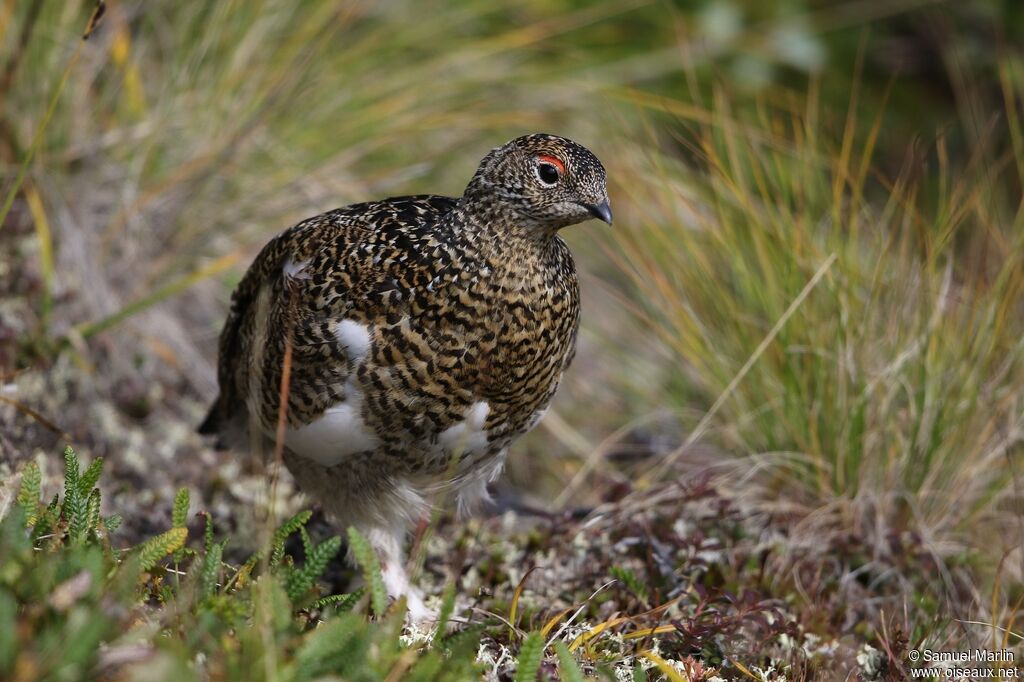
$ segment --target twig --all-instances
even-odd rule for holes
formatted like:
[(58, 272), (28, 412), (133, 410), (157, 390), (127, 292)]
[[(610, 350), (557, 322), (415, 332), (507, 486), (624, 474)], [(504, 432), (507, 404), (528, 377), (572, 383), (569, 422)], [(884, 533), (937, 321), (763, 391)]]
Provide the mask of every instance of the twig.
[(287, 423), (288, 402), (290, 391), (290, 384), (292, 364), (292, 351), (293, 347), (292, 336), (293, 317), (295, 306), (295, 292), (288, 283), (290, 294), (289, 301), (289, 312), (287, 318), (284, 342), (284, 353), (279, 392), (279, 402), (275, 435), (273, 468), (271, 472), (271, 495), (269, 503), (269, 513), (271, 524), (275, 522), (274, 506), (276, 498), (280, 467), (283, 463), (283, 454)]
[(0, 395), (0, 401), (11, 405), (24, 414), (30, 417), (48, 429), (57, 434), (62, 438), (69, 441), (73, 439), (68, 433), (53, 422), (35, 410), (18, 401), (4, 395)]

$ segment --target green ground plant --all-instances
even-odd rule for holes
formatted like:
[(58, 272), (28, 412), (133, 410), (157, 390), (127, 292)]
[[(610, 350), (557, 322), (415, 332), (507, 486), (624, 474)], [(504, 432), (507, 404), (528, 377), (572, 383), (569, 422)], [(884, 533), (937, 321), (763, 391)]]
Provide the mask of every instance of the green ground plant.
[[(115, 548), (116, 517), (99, 516), (101, 459), (94, 460), (83, 473), (74, 450), (66, 448), (64, 492), (48, 503), (40, 502), (39, 468), (31, 464), (24, 469), (16, 500), (0, 522), (0, 677), (11, 680), (80, 680), (108, 676), (153, 679), (196, 679), (210, 675), (223, 679), (313, 680), (328, 673), (355, 680), (397, 679), (462, 680), (474, 676), (476, 640), (473, 630), (435, 638), (430, 651), (404, 646), (400, 638), (405, 615), (400, 605), (389, 609), (385, 600), (372, 599), (376, 619), (369, 620), (355, 595), (321, 595), (314, 583), (340, 548), (339, 536), (314, 544), (305, 529), (309, 511), (291, 518), (278, 528), (268, 546), (237, 567), (221, 560), (227, 540), (215, 541), (212, 519), (207, 513), (201, 548), (188, 547), (189, 495), (180, 492), (173, 511), (174, 527), (131, 548)], [(369, 545), (354, 529), (348, 533), (372, 585), (380, 584), (379, 566), (367, 559)], [(305, 560), (298, 566), (284, 550), (286, 538), (294, 534), (301, 536)], [(202, 676), (189, 661), (204, 658)], [(132, 659), (146, 661), (133, 669)]]

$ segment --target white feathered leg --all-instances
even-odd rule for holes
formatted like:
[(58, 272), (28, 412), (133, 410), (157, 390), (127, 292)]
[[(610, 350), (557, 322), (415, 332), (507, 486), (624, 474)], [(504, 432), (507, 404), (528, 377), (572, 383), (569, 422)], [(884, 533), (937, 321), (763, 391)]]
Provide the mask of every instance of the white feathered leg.
[(411, 584), (405, 569), (405, 561), (403, 548), (405, 537), (405, 531), (403, 526), (388, 528), (377, 526), (369, 526), (357, 525), (358, 530), (367, 538), (379, 557), (385, 587), (389, 596), (396, 600), (404, 596), (406, 600), (409, 620), (418, 624), (436, 619), (436, 615), (425, 606), (421, 592)]
[(408, 482), (391, 478), (384, 472), (346, 466), (347, 462), (328, 467), (286, 451), (285, 462), (301, 488), (321, 501), (325, 511), (342, 529), (351, 525), (358, 529), (367, 539), (379, 558), (388, 595), (394, 599), (406, 596), (409, 621), (425, 623), (437, 617), (424, 605), (422, 593), (411, 584), (405, 569), (405, 553), (403, 549), (406, 538), (406, 530), (430, 508), (421, 494)]

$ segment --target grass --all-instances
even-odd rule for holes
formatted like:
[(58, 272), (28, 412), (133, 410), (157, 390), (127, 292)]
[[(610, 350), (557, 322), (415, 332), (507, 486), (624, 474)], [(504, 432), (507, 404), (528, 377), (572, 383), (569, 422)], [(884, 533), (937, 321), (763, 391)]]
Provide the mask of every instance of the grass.
[[(858, 126), (856, 101), (831, 135), (813, 93), (802, 111), (794, 112), (763, 105), (752, 114), (735, 113), (726, 96), (714, 96), (708, 122), (700, 121), (679, 142), (695, 160), (688, 166), (641, 150), (631, 175), (648, 181), (623, 187), (636, 205), (656, 208), (632, 216), (606, 253), (631, 279), (633, 307), (684, 371), (666, 376), (660, 395), (681, 409), (711, 405), (700, 419), (684, 419), (701, 441), (766, 462), (759, 474), (748, 476), (738, 494), (754, 494), (767, 512), (808, 514), (788, 548), (792, 562), (804, 561), (815, 545), (834, 550), (830, 535), (855, 536), (866, 554), (862, 570), (879, 574), (877, 588), (891, 580), (911, 585), (919, 564), (900, 566), (908, 537), (944, 576), (932, 589), (921, 586), (900, 597), (917, 634), (946, 618), (963, 626), (953, 641), (1015, 642), (1021, 585), (1002, 582), (1009, 572), (1020, 574), (1020, 492), (1024, 350), (1021, 340), (1024, 237), (1016, 156), (984, 140), (961, 168), (952, 165), (942, 136), (889, 176), (873, 164), (883, 118)], [(1020, 82), (1003, 78), (1008, 128), (1019, 128)], [(648, 481), (662, 480), (667, 462), (696, 455), (691, 436), (654, 467)], [(679, 114), (672, 104), (643, 103), (661, 113)], [(902, 608), (898, 600), (876, 611), (877, 619)], [(664, 218), (680, 209), (689, 216), (684, 225)], [(825, 270), (832, 267), (803, 300), (806, 284)]]
[[(269, 679), (402, 679), (410, 674), (572, 679), (826, 679), (837, 669), (902, 680), (908, 648), (1019, 647), (1022, 578), (1020, 458), (1024, 428), (1024, 124), (1024, 69), (1012, 46), (1024, 17), (1012, 4), (805, 3), (484, 2), (438, 3), (111, 2), (89, 41), (80, 41), (94, 4), (0, 0), (0, 303), (0, 470), (40, 481), (19, 505), (8, 484), (0, 590), (0, 633), (0, 677), (74, 679), (87, 675)], [(213, 388), (214, 340), (231, 287), (256, 249), (280, 229), (321, 209), (400, 192), (459, 192), (484, 150), (532, 128), (564, 133), (593, 147), (608, 166), (617, 226), (567, 231), (583, 274), (584, 326), (579, 357), (553, 413), (509, 463), (517, 501), (554, 511), (454, 524), (443, 516), (418, 533), (421, 580), (468, 633), (401, 633), (402, 607), (382, 605), (379, 592), (328, 594), (332, 540), (295, 521), (288, 529), (315, 572), (282, 551), (259, 554), (277, 536), (264, 519), (271, 497), (296, 514), (295, 500), (215, 457), (190, 432)], [(120, 537), (105, 530), (89, 484), (49, 510), (52, 533), (21, 532), (42, 491), (57, 487), (52, 461), (59, 437), (113, 465), (101, 507), (124, 516)], [(174, 499), (182, 485), (212, 514), (198, 533)], [(908, 76), (894, 77), (889, 65), (903, 53)], [(129, 566), (145, 546), (160, 556)], [(364, 555), (365, 584), (379, 582)], [(58, 638), (78, 643), (55, 656)]]
[[(841, 147), (862, 149), (861, 169), (843, 164), (844, 156), (816, 146), (803, 118), (765, 113), (763, 127), (793, 132), (766, 141), (718, 134), (724, 125), (713, 126), (693, 143), (708, 173), (707, 195), (688, 202), (696, 221), (686, 228), (638, 216), (608, 253), (630, 276), (651, 327), (693, 374), (677, 401), (709, 404), (732, 387), (717, 420), (723, 446), (732, 452), (799, 452), (798, 476), (823, 498), (894, 497), (880, 507), (898, 518), (899, 497), (926, 528), (977, 529), (979, 514), (999, 508), (1016, 494), (1012, 453), (1019, 444), (1022, 361), (1020, 329), (1022, 219), (1017, 207), (995, 201), (990, 188), (1020, 182), (988, 167), (981, 177), (945, 166), (941, 148), (892, 178), (870, 172), (871, 140), (844, 139)], [(832, 256), (836, 263), (737, 386), (728, 384), (808, 280)], [(652, 192), (636, 198), (636, 204), (668, 208), (679, 200), (673, 189), (694, 182), (684, 168), (647, 168)], [(924, 164), (939, 159), (939, 192), (931, 193), (919, 184)], [(807, 160), (827, 159), (824, 168)]]
[[(691, 373), (678, 401), (710, 404), (728, 388), (736, 389), (722, 406), (720, 424), (727, 449), (744, 452), (796, 452), (804, 455), (800, 476), (820, 495), (853, 495), (886, 482), (864, 476), (874, 471), (909, 493), (925, 492), (936, 508), (921, 509), (931, 519), (958, 499), (941, 493), (959, 490), (985, 505), (986, 493), (1009, 486), (1009, 471), (995, 465), (1019, 430), (1020, 340), (1017, 333), (1022, 285), (1020, 214), (994, 206), (982, 183), (1002, 181), (940, 167), (940, 194), (930, 196), (916, 181), (926, 169), (909, 164), (899, 177), (869, 176), (872, 147), (859, 139), (843, 140), (843, 148), (862, 148), (864, 170), (843, 165), (841, 156), (815, 146), (804, 118), (765, 113), (764, 128), (791, 130), (790, 134), (763, 140), (744, 135), (721, 135), (729, 121), (722, 120), (691, 142), (709, 179), (701, 181), (680, 164), (653, 166), (643, 158), (637, 171), (651, 180), (624, 189), (644, 193), (633, 197), (633, 204), (656, 208), (629, 221), (607, 253), (631, 278), (644, 318)], [(833, 256), (837, 261), (737, 386), (729, 383), (809, 280)], [(660, 217), (682, 203), (694, 221), (683, 227)], [(706, 196), (679, 199), (678, 187), (704, 188)], [(962, 393), (955, 402), (942, 399), (944, 389), (955, 386)], [(969, 253), (986, 253), (984, 261), (970, 258)]]

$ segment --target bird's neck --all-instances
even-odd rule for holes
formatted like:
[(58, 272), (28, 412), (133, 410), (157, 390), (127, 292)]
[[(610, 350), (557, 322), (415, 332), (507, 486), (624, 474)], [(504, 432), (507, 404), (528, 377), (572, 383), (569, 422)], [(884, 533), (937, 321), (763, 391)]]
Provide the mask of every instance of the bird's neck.
[(452, 221), (450, 226), (452, 238), (460, 243), (462, 252), (478, 262), (482, 268), (499, 275), (507, 283), (517, 282), (512, 288), (531, 289), (540, 286), (562, 269), (560, 265), (567, 250), (555, 230), (547, 230), (542, 226), (526, 223), (510, 209), (492, 200), (485, 203), (476, 203), (464, 197), (450, 216)]
[(557, 231), (548, 229), (544, 226), (525, 221), (511, 209), (496, 202), (489, 202), (484, 205), (475, 205), (463, 200), (455, 210), (453, 230), (455, 235), (469, 242), (469, 247), (482, 256), (526, 260), (543, 260), (550, 252), (557, 238)]

